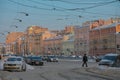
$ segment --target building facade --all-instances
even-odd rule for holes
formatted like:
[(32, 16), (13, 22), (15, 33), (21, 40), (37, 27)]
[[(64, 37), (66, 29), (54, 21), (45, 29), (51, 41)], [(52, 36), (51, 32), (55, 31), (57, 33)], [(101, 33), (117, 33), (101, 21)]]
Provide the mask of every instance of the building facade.
[(62, 55), (71, 56), (69, 55), (74, 55), (74, 33), (73, 33), (71, 34), (70, 34), (63, 36), (62, 47), (63, 47), (62, 51)]
[(52, 55), (61, 55), (62, 53), (62, 43), (63, 37), (61, 35), (57, 35), (59, 36), (52, 37), (44, 40), (45, 54)]
[(112, 24), (100, 26), (92, 29), (90, 31), (90, 47), (89, 45), (90, 49), (90, 55), (98, 56), (99, 55), (103, 55), (109, 53), (117, 53), (118, 52), (117, 49), (117, 45), (119, 45), (118, 40), (119, 40), (118, 36), (119, 38), (119, 35), (115, 34), (120, 32), (120, 24), (118, 23), (110, 23)]
[(76, 55), (90, 54), (89, 53), (89, 24), (81, 26), (75, 26), (75, 36), (74, 47), (75, 49), (74, 50)]
[(10, 53), (19, 54), (19, 48), (18, 44), (20, 44), (16, 41), (20, 40), (21, 36), (23, 36), (23, 32), (11, 32), (7, 35), (6, 40), (6, 53)]

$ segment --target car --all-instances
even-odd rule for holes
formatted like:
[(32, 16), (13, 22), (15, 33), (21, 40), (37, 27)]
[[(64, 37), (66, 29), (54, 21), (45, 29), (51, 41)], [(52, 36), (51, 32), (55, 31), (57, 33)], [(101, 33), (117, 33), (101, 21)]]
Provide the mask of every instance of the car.
[(100, 55), (100, 56), (95, 57), (95, 61), (98, 62), (100, 62), (102, 60), (103, 56), (104, 55)]
[(38, 65), (43, 66), (44, 64), (44, 63), (41, 56), (30, 56), (25, 58), (26, 63), (27, 63), (31, 65)]
[(11, 56), (13, 57), (8, 57), (4, 63), (3, 68), (3, 70), (8, 71), (14, 71), (12, 70), (21, 71), (26, 71), (26, 64), (23, 58), (21, 57), (16, 56), (18, 57), (14, 56)]
[(43, 61), (47, 61), (47, 55), (43, 55), (42, 58)]
[(58, 58), (54, 55), (48, 55), (46, 59), (47, 62), (58, 62)]
[(112, 53), (108, 54), (104, 55), (104, 56), (99, 63), (99, 65), (104, 65), (114, 67), (120, 67), (120, 54)]

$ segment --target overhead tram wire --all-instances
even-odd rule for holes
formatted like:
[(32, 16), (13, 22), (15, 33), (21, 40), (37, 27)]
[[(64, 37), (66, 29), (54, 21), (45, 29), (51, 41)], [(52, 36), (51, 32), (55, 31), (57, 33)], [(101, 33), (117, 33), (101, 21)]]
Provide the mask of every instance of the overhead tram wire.
[[(63, 2), (69, 4), (85, 4), (83, 5), (87, 4), (85, 5), (97, 4), (101, 4), (108, 3), (108, 1), (104, 2), (75, 2), (63, 0), (47, 0), (48, 1), (54, 1)], [(115, 1), (119, 1), (117, 0), (112, 0)], [(44, 0), (42, 0), (44, 1), (46, 1)], [(110, 0), (109, 2), (111, 2)]]
[(104, 4), (99, 4), (87, 7), (79, 8), (67, 9), (70, 10), (74, 11), (77, 10), (84, 10), (94, 8), (101, 6), (107, 5), (113, 3), (118, 2), (116, 1), (110, 1), (112, 2), (102, 3)]
[[(115, 1), (108, 1), (110, 2), (105, 2), (97, 3), (91, 3), (94, 4), (98, 4), (100, 5), (90, 6), (92, 7), (81, 8), (80, 11), (82, 8), (82, 10), (95, 7), (105, 5), (107, 3), (107, 5), (111, 3), (117, 2)], [(85, 11), (83, 12), (93, 14), (106, 15), (110, 15), (114, 16), (116, 15), (110, 14), (97, 13)], [(52, 5), (44, 4), (43, 4), (37, 1), (37, 2), (34, 3), (40, 4), (39, 3), (43, 5), (51, 6)], [(78, 10), (80, 9), (78, 8), (74, 9), (73, 10)], [(50, 0), (53, 1), (58, 1), (56, 0)], [(83, 3), (84, 4), (90, 4), (88, 3)], [(72, 11), (72, 9), (67, 9), (67, 10), (71, 10)], [(54, 6), (60, 8), (62, 7)], [(30, 0), (28, 1), (32, 1), (34, 0)], [(58, 0), (61, 1), (63, 0)], [(64, 9), (66, 8), (61, 8)], [(102, 4), (103, 3), (105, 4)], [(81, 4), (82, 4), (82, 3), (81, 3)]]
[[(116, 1), (111, 1), (107, 2), (96, 3), (94, 3), (98, 5), (88, 6), (90, 7), (79, 8), (67, 9), (62, 7), (54, 6), (57, 11), (57, 8), (60, 8), (63, 12), (63, 10), (67, 11), (71, 10), (69, 11), (80, 10), (84, 10), (93, 8), (101, 6), (110, 4), (111, 3), (118, 2)], [(39, 4), (48, 6), (53, 7), (53, 5), (51, 5), (43, 3), (37, 1), (31, 0), (27, 0), (38, 4)], [(64, 0), (60, 0), (58, 1), (63, 1)], [(54, 1), (52, 0), (49, 1)], [(57, 1), (58, 0), (55, 0), (55, 1)], [(84, 2), (83, 4), (85, 4)], [(86, 4), (88, 4), (87, 2)], [(81, 4), (82, 4), (82, 3), (81, 2)]]
[[(56, 7), (54, 9), (58, 11), (58, 9), (62, 10), (63, 13), (63, 11), (66, 12), (67, 10), (67, 9), (63, 7), (52, 5), (44, 3), (42, 3), (38, 1), (30, 0), (26, 0), (37, 4), (38, 4), (51, 7)], [(58, 15), (61, 16), (68, 16), (70, 15), (77, 16), (69, 13), (69, 15), (68, 14), (66, 15)], [(67, 13), (68, 13), (68, 12), (67, 11)]]
[[(91, 8), (99, 6), (106, 5), (108, 3), (108, 4), (116, 2), (117, 1), (108, 1), (110, 2), (103, 2), (99, 3), (101, 2), (97, 3), (89, 3), (92, 4), (98, 4), (100, 5), (90, 6), (92, 7), (81, 8), (82, 10), (89, 8)], [(32, 0), (27, 0), (38, 4), (47, 5), (45, 6), (50, 6), (51, 7), (53, 5), (50, 5), (36, 1)], [(110, 14), (106, 14), (96, 13), (85, 11), (83, 12), (87, 13), (94, 14), (106, 15), (110, 15), (114, 16), (116, 15)], [(68, 10), (72, 10), (70, 11), (75, 10), (79, 10), (80, 8), (72, 9), (67, 9), (62, 7), (54, 6), (54, 7), (63, 9)], [(49, 0), (52, 1), (64, 1), (62, 0)], [(84, 4), (90, 4), (88, 3), (83, 3)], [(103, 3), (105, 4), (102, 4)], [(76, 16), (76, 15), (75, 14), (75, 16)], [(81, 3), (81, 4), (82, 4), (82, 3)]]
[[(12, 0), (7, 0), (9, 1), (16, 4), (21, 5), (21, 6), (29, 7), (29, 8), (41, 9), (41, 10), (48, 10), (50, 11), (54, 9), (42, 8), (36, 6), (25, 5), (27, 4), (20, 3)], [(90, 9), (91, 8), (97, 7), (97, 5), (94, 6), (91, 6), (91, 7), (86, 7), (86, 8), (74, 8), (74, 9), (58, 9), (56, 8), (55, 11), (80, 11), (80, 10), (84, 10), (89, 8)], [(86, 13), (91, 13), (91, 14), (98, 14), (98, 13), (86, 12)], [(100, 12), (99, 14), (103, 15)], [(109, 3), (113, 3), (113, 2), (109, 2)], [(103, 4), (98, 6), (102, 6)], [(107, 4), (104, 4), (104, 5), (107, 5)], [(116, 2), (115, 0), (114, 2)], [(103, 14), (104, 15), (104, 14)], [(107, 14), (106, 15), (107, 15)], [(110, 15), (110, 14), (109, 15)]]
[(55, 7), (56, 8), (65, 9), (65, 8), (57, 6), (53, 5), (55, 6), (48, 4), (42, 3), (38, 1), (30, 0), (26, 0), (37, 4), (38, 4), (46, 6)]
[[(60, 8), (65, 10), (68, 10), (69, 11), (70, 10), (71, 11), (71, 10), (85, 10), (85, 9), (91, 9), (91, 8), (99, 7), (99, 6), (107, 5), (115, 2), (118, 2), (118, 0), (109, 1), (109, 2), (98, 2), (98, 3), (96, 3), (94, 2), (94, 3), (79, 3), (79, 4), (96, 4), (97, 5), (89, 6), (89, 7), (84, 7), (84, 8), (73, 8), (73, 9), (67, 9), (62, 7), (55, 6), (56, 8)], [(66, 2), (66, 3), (71, 1), (64, 1), (64, 0), (48, 0), (48, 1), (59, 1), (59, 2)], [(35, 3), (39, 3), (39, 2), (34, 1)], [(71, 2), (71, 3), (74, 3), (74, 2)], [(31, 0), (32, 2), (33, 0)], [(50, 4), (49, 6), (51, 6)], [(78, 2), (77, 3), (78, 3)], [(43, 4), (42, 4), (43, 5)]]
[[(116, 2), (117, 1), (113, 1), (102, 4), (91, 6), (90, 7), (78, 8), (68, 9), (60, 7), (59, 8), (60, 8), (62, 9), (58, 9), (58, 8), (56, 5), (57, 8), (51, 8), (53, 9), (46, 8), (42, 8), (35, 6), (28, 5), (14, 1), (15, 0), (7, 0), (9, 1), (17, 4), (23, 6), (37, 9), (45, 10), (49, 10), (52, 11), (50, 10), (63, 11), (70, 11), (79, 10), (83, 10), (97, 7), (99, 6), (108, 5), (108, 4)], [(49, 6), (51, 6), (50, 4)], [(36, 3), (37, 3), (37, 2), (36, 1)]]
[(112, 14), (111, 14), (99, 13), (93, 12), (83, 11), (86, 13), (95, 14), (102, 15), (106, 15), (117, 16)]
[[(21, 3), (11, 0), (7, 0), (10, 2), (23, 6), (31, 8), (39, 9), (44, 10), (49, 10), (50, 11), (55, 9), (51, 8), (53, 9), (43, 8), (42, 8), (35, 6), (28, 5)], [(64, 10), (56, 9), (58, 11), (62, 11)]]

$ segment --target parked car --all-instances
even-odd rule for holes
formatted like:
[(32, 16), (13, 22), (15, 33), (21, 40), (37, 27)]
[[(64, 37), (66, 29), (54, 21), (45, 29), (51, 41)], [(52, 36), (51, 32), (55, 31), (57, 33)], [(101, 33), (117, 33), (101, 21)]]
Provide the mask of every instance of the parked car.
[(54, 55), (48, 55), (46, 59), (47, 62), (58, 62), (58, 58)]
[(13, 70), (22, 71), (26, 71), (26, 64), (23, 58), (21, 57), (11, 56), (13, 57), (8, 57), (4, 63), (3, 68), (5, 71), (7, 70), (11, 70), (9, 71)]
[(42, 62), (42, 57), (40, 56), (28, 56), (30, 57), (25, 57), (26, 64), (27, 63), (31, 65), (39, 65), (43, 66), (44, 64), (43, 60)]
[(43, 55), (42, 58), (43, 61), (47, 61), (47, 55)]
[(99, 63), (99, 65), (104, 65), (114, 67), (120, 67), (120, 54), (110, 53), (111, 54), (106, 54), (101, 60)]
[(104, 55), (100, 55), (100, 56), (95, 57), (96, 62), (100, 62), (102, 60), (103, 56)]

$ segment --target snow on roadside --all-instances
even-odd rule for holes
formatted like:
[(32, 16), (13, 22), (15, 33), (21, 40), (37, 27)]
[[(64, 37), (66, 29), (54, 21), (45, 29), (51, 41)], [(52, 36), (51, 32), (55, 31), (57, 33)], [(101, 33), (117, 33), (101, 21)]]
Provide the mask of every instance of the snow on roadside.
[(4, 62), (3, 60), (0, 60), (0, 70), (3, 70), (3, 66)]
[(99, 69), (104, 70), (119, 70), (120, 72), (120, 67), (115, 67), (103, 66), (98, 66)]
[(34, 67), (28, 64), (26, 64), (27, 70), (34, 70)]

